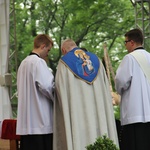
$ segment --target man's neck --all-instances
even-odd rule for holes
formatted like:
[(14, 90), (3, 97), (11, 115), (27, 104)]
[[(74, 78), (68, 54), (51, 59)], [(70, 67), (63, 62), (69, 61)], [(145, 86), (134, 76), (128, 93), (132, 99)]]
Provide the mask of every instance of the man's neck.
[(40, 51), (39, 53), (38, 49), (34, 49), (33, 48), (32, 53), (34, 53), (40, 56)]

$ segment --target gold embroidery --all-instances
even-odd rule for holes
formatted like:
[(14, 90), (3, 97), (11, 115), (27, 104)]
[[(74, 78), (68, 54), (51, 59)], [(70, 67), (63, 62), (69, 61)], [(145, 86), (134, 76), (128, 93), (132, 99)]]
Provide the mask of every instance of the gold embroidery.
[(87, 66), (90, 72), (91, 71), (94, 69), (92, 63), (90, 59), (90, 55), (89, 57), (84, 51), (79, 49), (80, 50), (77, 50), (73, 53), (78, 57), (79, 57), (83, 60), (83, 64), (81, 65), (86, 66)]

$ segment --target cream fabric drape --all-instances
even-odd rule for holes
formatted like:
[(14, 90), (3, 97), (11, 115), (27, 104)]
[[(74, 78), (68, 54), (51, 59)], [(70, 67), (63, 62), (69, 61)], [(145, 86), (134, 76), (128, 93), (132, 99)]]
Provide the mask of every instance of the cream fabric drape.
[[(9, 0), (0, 0), (0, 76), (4, 76), (8, 71), (8, 65), (9, 47), (9, 2), (10, 4)], [(0, 121), (1, 121), (7, 118), (11, 118), (12, 116), (12, 111), (10, 101), (8, 87), (0, 85)]]
[(54, 145), (53, 150), (84, 150), (87, 145), (91, 144), (100, 136), (105, 134), (118, 146), (117, 132), (116, 129), (112, 103), (108, 80), (103, 68), (102, 63), (97, 77), (95, 81), (94, 81), (92, 85), (87, 84), (87, 83), (76, 78), (68, 68), (61, 62), (59, 62), (55, 80), (56, 92), (56, 98), (54, 102), (54, 131), (53, 135)]

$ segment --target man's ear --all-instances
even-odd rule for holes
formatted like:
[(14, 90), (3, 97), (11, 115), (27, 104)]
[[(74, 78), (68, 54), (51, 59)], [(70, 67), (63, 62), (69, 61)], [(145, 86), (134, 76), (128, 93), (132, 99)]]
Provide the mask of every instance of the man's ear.
[(134, 44), (136, 43), (132, 40), (130, 41), (133, 46)]
[(46, 48), (45, 44), (42, 44), (41, 47), (41, 49), (45, 49)]
[(66, 51), (63, 47), (62, 50), (61, 50), (63, 55), (67, 54), (66, 53)]

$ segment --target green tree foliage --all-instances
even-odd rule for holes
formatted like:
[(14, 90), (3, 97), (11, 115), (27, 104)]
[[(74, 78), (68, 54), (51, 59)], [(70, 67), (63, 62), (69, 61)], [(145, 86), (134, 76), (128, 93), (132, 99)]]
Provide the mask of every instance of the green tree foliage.
[(55, 62), (56, 64), (61, 56), (60, 47), (61, 41), (66, 38), (70, 38), (74, 39), (79, 46), (86, 47), (90, 51), (97, 54), (101, 58), (103, 55), (103, 43), (107, 41), (108, 50), (113, 61), (118, 61), (124, 52), (123, 36), (125, 32), (134, 26), (134, 10), (132, 5), (130, 1), (126, 1), (122, 0), (118, 1), (114, 0), (77, 0), (40, 0), (16, 0), (15, 5), (16, 12), (17, 36), (17, 43), (19, 59), (19, 64), (25, 56), (31, 51), (32, 47), (32, 42), (35, 36), (40, 33), (44, 33), (48, 34), (52, 37), (55, 42), (55, 45), (49, 57), (51, 64), (50, 64), (53, 69), (56, 67)]

